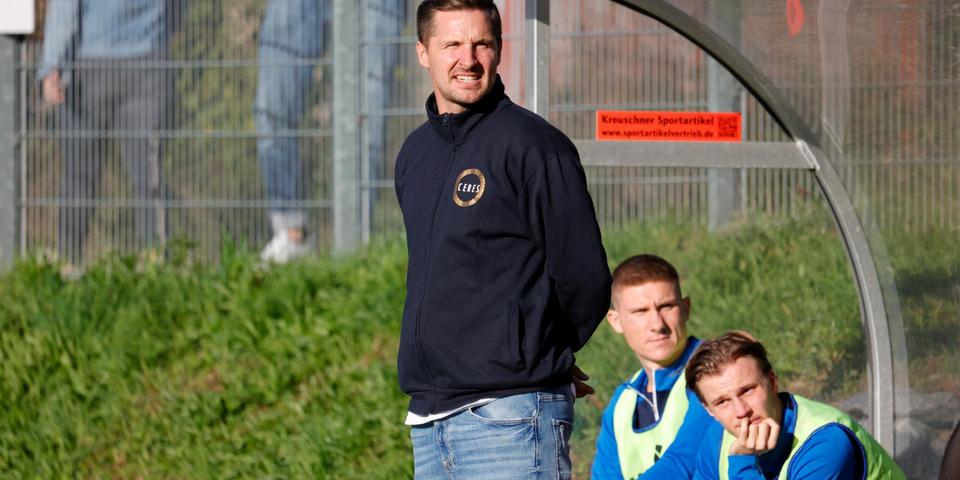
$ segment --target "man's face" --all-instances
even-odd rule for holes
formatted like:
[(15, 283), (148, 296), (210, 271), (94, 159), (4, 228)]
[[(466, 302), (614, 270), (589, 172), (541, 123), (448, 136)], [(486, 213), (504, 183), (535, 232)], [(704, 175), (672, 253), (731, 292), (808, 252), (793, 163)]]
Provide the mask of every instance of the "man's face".
[(614, 307), (608, 312), (607, 319), (616, 332), (623, 334), (628, 344), (637, 356), (644, 368), (651, 371), (668, 366), (680, 357), (686, 345), (687, 336), (686, 325), (690, 309), (690, 298), (681, 298), (674, 282), (654, 281), (638, 285), (619, 287), (614, 295)]
[(417, 42), (417, 51), (420, 64), (429, 71), (436, 96), (439, 113), (460, 113), (483, 98), (491, 89), (495, 81), (500, 57), (500, 47), (497, 43), (492, 30), (488, 13), (481, 10), (436, 11), (433, 21), (433, 32), (427, 40), (427, 45)]
[(718, 375), (702, 377), (697, 384), (708, 412), (732, 435), (737, 436), (741, 428), (745, 425), (761, 423), (767, 417), (781, 424), (782, 405), (777, 393), (777, 383), (775, 374), (771, 372), (767, 375), (763, 374), (756, 360), (752, 357), (742, 357), (722, 368)]

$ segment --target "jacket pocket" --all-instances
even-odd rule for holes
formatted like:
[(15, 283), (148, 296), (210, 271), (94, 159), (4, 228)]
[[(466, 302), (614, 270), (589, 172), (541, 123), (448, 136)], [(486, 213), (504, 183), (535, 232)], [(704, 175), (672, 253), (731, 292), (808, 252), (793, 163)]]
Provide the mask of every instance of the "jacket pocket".
[(471, 305), (468, 299), (460, 303), (460, 310), (471, 314), (461, 317), (456, 316), (457, 309), (449, 309), (450, 314), (436, 317), (444, 320), (425, 325), (421, 330), (425, 341), (423, 345), (425, 356), (437, 378), (437, 385), (442, 388), (457, 390), (496, 390), (520, 386), (529, 381), (526, 371), (527, 367), (521, 346), (524, 336), (524, 322), (518, 305), (508, 301), (484, 309), (481, 305)]
[(519, 305), (510, 301), (507, 305), (504, 328), (506, 329), (506, 351), (508, 355), (504, 367), (518, 371), (526, 371), (526, 365), (523, 348), (523, 342), (525, 330), (525, 322)]

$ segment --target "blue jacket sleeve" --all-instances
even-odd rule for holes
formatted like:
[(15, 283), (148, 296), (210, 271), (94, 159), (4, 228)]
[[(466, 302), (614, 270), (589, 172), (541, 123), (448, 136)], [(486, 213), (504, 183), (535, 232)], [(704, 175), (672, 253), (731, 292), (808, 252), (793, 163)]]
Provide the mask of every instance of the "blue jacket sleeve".
[(51, 71), (61, 69), (66, 63), (74, 61), (74, 53), (78, 39), (79, 28), (80, 0), (50, 0), (47, 6), (42, 54), (37, 74), (38, 79), (42, 80)]
[(715, 480), (719, 479), (719, 456), (723, 430), (721, 424), (714, 422), (708, 426), (697, 454), (696, 465), (696, 470), (693, 477), (694, 480)]
[(689, 479), (693, 477), (697, 455), (704, 437), (703, 434), (711, 424), (715, 422), (706, 411), (693, 391), (687, 388), (686, 393), (689, 406), (682, 425), (678, 432), (676, 437), (662, 457), (648, 470), (641, 476), (641, 480), (654, 480)]
[(791, 480), (835, 480), (855, 478), (858, 462), (862, 463), (862, 456), (859, 445), (843, 427), (833, 423), (822, 428), (811, 435), (796, 454), (790, 464), (788, 476)]
[(525, 183), (523, 198), (526, 215), (532, 238), (544, 251), (547, 273), (553, 282), (559, 308), (569, 328), (569, 345), (574, 352), (582, 348), (603, 319), (609, 307), (611, 278), (591, 197), (587, 189), (586, 178), (575, 147), (569, 141), (553, 138), (553, 144), (548, 147), (540, 167)]
[(591, 478), (599, 480), (622, 480), (622, 476), (613, 424), (613, 420), (616, 403), (624, 389), (624, 385), (620, 385), (615, 391), (602, 416), (601, 430), (597, 439), (595, 453), (591, 471)]
[[(857, 462), (861, 460), (858, 454), (859, 447), (855, 447), (853, 442), (842, 426), (830, 424), (811, 435), (796, 454), (790, 463), (788, 477), (792, 480), (838, 480), (855, 478), (857, 470)], [(757, 456), (747, 455), (729, 456), (729, 479), (734, 480), (761, 480), (765, 479)]]
[(758, 456), (752, 455), (731, 455), (729, 458), (728, 475), (731, 480), (766, 480), (760, 465)]

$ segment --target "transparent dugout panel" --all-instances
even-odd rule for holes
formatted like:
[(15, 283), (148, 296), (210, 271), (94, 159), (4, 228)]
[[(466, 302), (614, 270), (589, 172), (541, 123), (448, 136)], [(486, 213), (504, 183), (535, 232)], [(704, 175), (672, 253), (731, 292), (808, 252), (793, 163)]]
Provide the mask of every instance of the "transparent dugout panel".
[[(815, 180), (810, 172), (760, 169), (744, 170), (746, 202), (735, 218), (718, 230), (708, 229), (705, 201), (708, 172), (703, 168), (588, 167), (591, 191), (601, 219), (610, 268), (633, 255), (649, 252), (663, 257), (678, 267), (683, 295), (691, 297), (692, 309), (687, 333), (705, 339), (733, 329), (749, 331), (766, 345), (783, 390), (827, 402), (847, 411), (863, 424), (870, 425), (868, 392), (867, 351), (856, 290), (842, 240), (826, 201), (815, 190)], [(597, 393), (577, 405), (573, 448), (577, 474), (586, 479), (592, 461), (602, 413), (616, 387), (640, 368), (639, 361), (622, 338), (605, 321), (577, 357), (578, 364), (589, 374)], [(781, 196), (779, 185), (793, 183), (792, 194)]]
[[(797, 133), (817, 148), (817, 162), (838, 175), (841, 193), (849, 199), (866, 241), (861, 251), (877, 269), (882, 297), (894, 367), (888, 397), (879, 400), (894, 403), (892, 424), (896, 458), (911, 479), (936, 477), (943, 450), (960, 414), (960, 397), (957, 344), (960, 339), (960, 250), (954, 245), (960, 231), (960, 138), (958, 100), (960, 93), (960, 68), (955, 49), (960, 28), (955, 2), (937, 0), (897, 1), (800, 1), (770, 2), (761, 0), (679, 1), (626, 1), (619, 2), (664, 13), (664, 5), (683, 13), (673, 27), (688, 32), (704, 28), (724, 39), (754, 72), (740, 72), (773, 92), (779, 111), (799, 120)], [(622, 21), (634, 14), (625, 6), (596, 6), (619, 12), (610, 16)], [(674, 62), (669, 78), (690, 76)], [(604, 78), (604, 71), (591, 73)]]

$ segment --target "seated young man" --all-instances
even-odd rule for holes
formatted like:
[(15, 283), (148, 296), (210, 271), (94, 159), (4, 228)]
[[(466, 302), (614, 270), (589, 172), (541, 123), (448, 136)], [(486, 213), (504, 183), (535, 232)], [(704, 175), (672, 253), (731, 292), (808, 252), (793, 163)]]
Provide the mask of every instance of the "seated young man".
[(905, 479), (904, 474), (887, 453), (864, 429), (843, 412), (829, 405), (779, 391), (776, 377), (763, 346), (752, 337), (742, 332), (730, 332), (716, 339), (704, 341), (691, 359), (686, 370), (686, 382), (697, 394), (711, 415), (718, 421), (707, 429), (697, 460), (695, 479), (767, 479), (774, 478), (794, 480), (865, 479)]
[(613, 275), (612, 305), (606, 318), (615, 332), (622, 334), (642, 366), (630, 379), (618, 387), (604, 413), (592, 470), (592, 479), (633, 479), (643, 474), (643, 479), (654, 478), (674, 479), (691, 478), (703, 430), (713, 421), (703, 409), (693, 392), (685, 388), (684, 367), (699, 343), (696, 338), (687, 336), (686, 325), (690, 311), (690, 299), (682, 296), (678, 272), (668, 261), (653, 255), (637, 255), (619, 264)]

